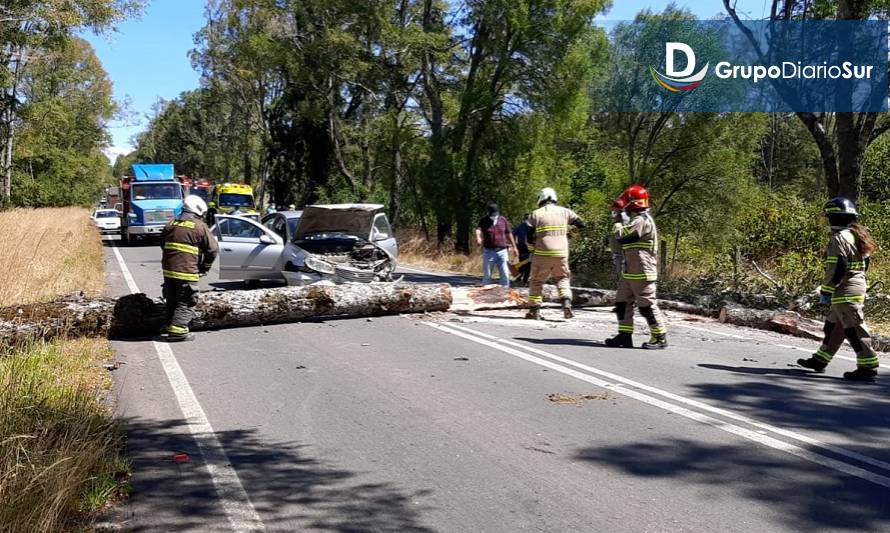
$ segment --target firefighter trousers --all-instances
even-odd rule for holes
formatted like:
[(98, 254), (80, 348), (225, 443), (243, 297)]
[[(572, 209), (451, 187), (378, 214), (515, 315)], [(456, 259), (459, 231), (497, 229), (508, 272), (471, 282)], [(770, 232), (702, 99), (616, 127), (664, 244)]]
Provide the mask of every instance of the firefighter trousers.
[(543, 256), (533, 255), (531, 259), (531, 270), (529, 278), (529, 303), (538, 308), (543, 302), (543, 285), (549, 280), (556, 282), (560, 298), (571, 300), (572, 296), (570, 285), (570, 269), (567, 257)]
[(814, 356), (827, 364), (831, 361), (843, 343), (846, 338), (857, 355), (857, 367), (865, 369), (876, 369), (879, 365), (879, 360), (871, 345), (871, 336), (864, 319), (863, 304), (843, 303), (845, 304), (833, 304), (830, 309), (824, 325), (824, 339), (820, 348)]
[(616, 296), (615, 312), (618, 319), (620, 333), (634, 333), (634, 306), (638, 307), (641, 315), (646, 319), (650, 332), (654, 336), (660, 336), (666, 334), (663, 316), (657, 304), (657, 286), (655, 281), (635, 280), (627, 280), (623, 279), (619, 282), (619, 286)]
[(167, 325), (164, 331), (172, 336), (186, 336), (189, 332), (189, 325), (195, 315), (192, 308), (196, 305), (195, 296), (197, 288), (189, 282), (165, 277), (162, 289), (162, 293), (166, 306), (166, 321)]

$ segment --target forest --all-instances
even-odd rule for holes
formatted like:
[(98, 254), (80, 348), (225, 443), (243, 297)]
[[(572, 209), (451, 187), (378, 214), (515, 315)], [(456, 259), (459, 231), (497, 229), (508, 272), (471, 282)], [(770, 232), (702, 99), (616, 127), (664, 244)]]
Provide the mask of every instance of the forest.
[[(100, 150), (109, 143), (105, 127), (118, 111), (105, 72), (77, 31), (101, 31), (140, 9), (135, 3), (97, 0), (18, 2), (0, 8), (0, 37), (5, 44), (0, 69), (0, 136), (5, 205), (48, 206), (90, 203), (101, 186), (124, 174), (133, 162), (174, 162), (179, 172), (194, 177), (251, 183), (271, 205), (355, 201), (384, 203), (398, 231), (418, 235), (447, 253), (469, 253), (474, 225), (488, 203), (496, 201), (513, 221), (533, 208), (537, 190), (549, 185), (591, 224), (574, 238), (572, 262), (580, 283), (607, 283), (609, 256), (604, 242), (610, 201), (632, 182), (647, 185), (654, 197), (653, 213), (660, 224), (664, 277), (691, 290), (769, 290), (789, 294), (809, 293), (818, 281), (826, 232), (819, 208), (828, 197), (841, 194), (856, 200), (880, 244), (890, 242), (889, 117), (876, 113), (601, 113), (606, 99), (653, 89), (628, 83), (627, 76), (650, 38), (627, 24), (604, 30), (593, 19), (609, 7), (608, 0), (210, 0), (190, 58), (202, 79), (199, 87), (156, 105), (143, 132), (134, 139), (136, 150), (107, 167)], [(884, 0), (771, 0), (770, 19), (886, 19), (888, 3)], [(637, 19), (692, 20), (693, 14), (671, 5), (662, 11), (641, 10)], [(732, 0), (714, 1), (714, 9), (738, 21)], [(878, 252), (873, 276), (880, 281), (888, 271)]]

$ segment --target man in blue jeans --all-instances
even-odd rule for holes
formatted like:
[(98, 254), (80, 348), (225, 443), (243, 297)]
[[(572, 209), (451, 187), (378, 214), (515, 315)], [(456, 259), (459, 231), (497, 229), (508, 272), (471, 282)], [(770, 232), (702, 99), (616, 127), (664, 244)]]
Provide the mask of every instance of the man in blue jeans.
[(497, 266), (499, 273), (499, 282), (502, 287), (510, 287), (509, 260), (509, 249), (517, 254), (516, 244), (512, 232), (512, 227), (509, 220), (499, 214), (499, 207), (495, 204), (489, 204), (488, 209), (488, 215), (480, 220), (476, 230), (477, 243), (483, 248), (483, 286), (492, 283), (492, 268), (493, 264)]

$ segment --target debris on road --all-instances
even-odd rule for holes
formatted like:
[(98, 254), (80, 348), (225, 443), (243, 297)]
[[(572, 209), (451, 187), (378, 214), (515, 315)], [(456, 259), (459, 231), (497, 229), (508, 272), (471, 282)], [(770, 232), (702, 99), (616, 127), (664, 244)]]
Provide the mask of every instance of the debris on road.
[(548, 395), (547, 397), (550, 402), (560, 404), (569, 404), (578, 406), (582, 405), (585, 401), (596, 400), (608, 400), (612, 397), (606, 392), (599, 394), (571, 394), (553, 393)]
[(458, 361), (469, 361), (469, 358), (468, 358), (464, 356), (457, 356), (459, 357), (454, 357), (453, 360)]
[(173, 462), (178, 464), (181, 463), (189, 462), (190, 460), (190, 456), (186, 453), (178, 453), (173, 455)]

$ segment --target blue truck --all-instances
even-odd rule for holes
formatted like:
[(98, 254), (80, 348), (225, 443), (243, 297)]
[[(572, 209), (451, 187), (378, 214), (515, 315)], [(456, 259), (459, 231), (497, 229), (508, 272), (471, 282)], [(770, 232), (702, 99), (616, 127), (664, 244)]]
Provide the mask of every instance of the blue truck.
[(180, 214), (183, 206), (183, 192), (181, 183), (176, 179), (173, 164), (134, 164), (132, 168), (133, 174), (121, 179), (120, 186), (122, 200), (121, 231), (122, 240), (128, 245), (139, 239), (159, 235), (166, 224)]

